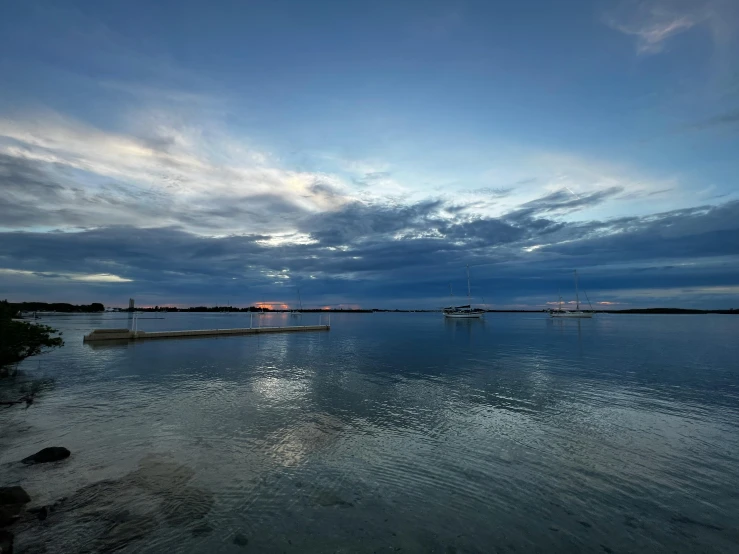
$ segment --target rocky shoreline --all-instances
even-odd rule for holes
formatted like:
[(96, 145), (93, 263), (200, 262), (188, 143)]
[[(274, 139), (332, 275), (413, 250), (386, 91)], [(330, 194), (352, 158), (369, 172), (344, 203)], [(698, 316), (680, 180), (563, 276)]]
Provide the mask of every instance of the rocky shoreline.
[[(194, 473), (192, 469), (177, 463), (165, 455), (147, 455), (141, 461), (138, 468), (118, 479), (103, 480), (82, 487), (68, 497), (61, 498), (50, 504), (34, 506), (32, 497), (19, 485), (0, 487), (0, 554), (13, 554), (15, 537), (23, 536), (23, 554), (37, 554), (52, 552), (104, 553), (117, 551), (136, 541), (149, 538), (157, 529), (174, 527), (189, 531), (191, 537), (207, 536), (214, 530), (206, 519), (215, 501), (213, 493), (190, 484)], [(64, 463), (70, 451), (55, 448), (43, 450), (19, 462), (34, 465), (40, 463)], [(240, 535), (233, 543), (245, 547), (249, 539)]]
[[(33, 507), (26, 509), (26, 505), (32, 500), (28, 493), (19, 485), (0, 487), (0, 554), (12, 554), (14, 549), (14, 534), (11, 528), (18, 522), (32, 518), (42, 520), (47, 517), (50, 507), (46, 506)], [(20, 463), (31, 465), (57, 462), (68, 458), (71, 454), (69, 450), (63, 447), (47, 447), (23, 459)]]
[[(157, 540), (151, 535), (159, 530), (177, 528), (195, 539), (211, 534), (213, 528), (205, 519), (214, 504), (214, 494), (190, 484), (195, 472), (166, 455), (150, 454), (139, 460), (138, 468), (118, 478), (92, 482), (61, 498), (46, 494), (44, 503), (39, 503), (25, 487), (27, 482), (38, 482), (33, 473), (69, 463), (74, 454), (64, 446), (48, 446), (8, 464), (7, 468), (22, 469), (10, 482), (0, 482), (0, 554), (104, 553), (118, 551), (144, 539)], [(2, 382), (4, 397), (9, 400), (2, 403), (5, 416), (18, 409), (32, 409), (34, 398), (51, 383), (17, 378), (22, 375), (15, 371), (11, 378)], [(239, 546), (246, 546), (248, 539), (240, 534), (233, 542)]]

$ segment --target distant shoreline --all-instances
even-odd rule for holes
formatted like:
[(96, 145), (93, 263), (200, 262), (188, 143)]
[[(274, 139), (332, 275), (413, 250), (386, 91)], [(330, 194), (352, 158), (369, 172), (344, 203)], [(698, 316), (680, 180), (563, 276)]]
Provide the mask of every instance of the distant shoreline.
[(645, 309), (608, 310), (596, 310), (596, 313), (623, 314), (697, 314), (730, 314), (739, 315), (739, 309), (708, 310), (673, 308), (647, 308)]
[[(163, 308), (157, 309), (149, 308), (133, 309), (133, 313), (155, 314), (160, 313), (184, 313), (233, 314), (239, 314), (262, 313), (266, 314), (303, 313), (408, 313), (441, 313), (440, 309), (429, 310), (391, 309), (318, 309), (288, 310), (255, 310), (247, 308), (240, 309), (208, 308)], [(707, 310), (675, 308), (636, 308), (620, 310), (592, 310), (592, 313), (617, 314), (634, 314), (691, 315), (718, 314), (725, 315), (739, 315), (739, 309)], [(37, 310), (32, 315), (27, 312), (21, 318), (32, 318), (36, 315), (45, 317), (54, 316), (84, 315), (110, 313), (122, 314), (131, 313), (129, 309), (118, 309), (111, 311), (70, 311), (66, 312)], [(549, 309), (525, 310), (501, 310), (487, 309), (485, 313), (547, 313)]]

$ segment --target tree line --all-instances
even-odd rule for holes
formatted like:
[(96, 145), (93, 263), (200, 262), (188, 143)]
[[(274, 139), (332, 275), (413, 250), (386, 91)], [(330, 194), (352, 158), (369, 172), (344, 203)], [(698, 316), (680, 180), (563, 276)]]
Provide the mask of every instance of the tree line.
[(56, 330), (48, 326), (13, 319), (18, 310), (13, 305), (4, 300), (0, 304), (0, 376), (9, 373), (8, 366), (15, 364), (30, 356), (37, 355), (45, 349), (59, 347), (63, 345), (62, 339)]
[(76, 305), (68, 303), (25, 302), (19, 303), (7, 303), (11, 310), (15, 310), (15, 313), (23, 312), (49, 311), (67, 313), (86, 313), (103, 312), (106, 307), (101, 303), (96, 302), (88, 305)]

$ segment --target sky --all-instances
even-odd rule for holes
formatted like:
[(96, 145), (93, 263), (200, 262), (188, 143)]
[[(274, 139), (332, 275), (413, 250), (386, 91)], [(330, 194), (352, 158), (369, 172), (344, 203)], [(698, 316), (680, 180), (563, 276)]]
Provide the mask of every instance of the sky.
[(434, 309), (466, 296), (466, 265), (470, 268), (472, 301), (493, 308), (541, 308), (574, 298), (573, 270), (594, 307), (629, 308), (653, 306), (739, 308), (739, 2), (732, 0), (333, 1), (81, 1), (49, 2), (5, 0), (0, 25), (0, 298), (16, 301), (101, 302), (108, 306), (147, 305), (296, 305), (298, 288), (305, 306)]

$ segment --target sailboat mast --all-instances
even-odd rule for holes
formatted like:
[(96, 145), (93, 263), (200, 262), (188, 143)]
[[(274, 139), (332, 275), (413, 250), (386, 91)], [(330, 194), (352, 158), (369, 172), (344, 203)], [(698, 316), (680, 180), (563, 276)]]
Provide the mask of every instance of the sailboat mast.
[(467, 271), (468, 291), (468, 300), (471, 304), (471, 297), (470, 280), (469, 265), (466, 266)]
[(576, 290), (576, 299), (577, 311), (581, 310), (580, 309), (579, 304), (579, 296), (578, 281), (577, 270), (574, 270), (574, 274)]
[(299, 288), (298, 286), (297, 290), (299, 302), (299, 308), (302, 312), (302, 302), (300, 294)]

